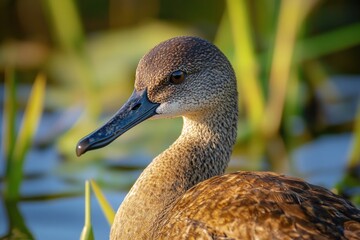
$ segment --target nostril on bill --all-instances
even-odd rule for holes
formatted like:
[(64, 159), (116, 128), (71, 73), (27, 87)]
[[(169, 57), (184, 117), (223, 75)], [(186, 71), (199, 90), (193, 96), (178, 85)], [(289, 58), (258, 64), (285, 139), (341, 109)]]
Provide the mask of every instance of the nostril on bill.
[(137, 104), (133, 106), (131, 110), (137, 110), (141, 105), (141, 103), (137, 103)]

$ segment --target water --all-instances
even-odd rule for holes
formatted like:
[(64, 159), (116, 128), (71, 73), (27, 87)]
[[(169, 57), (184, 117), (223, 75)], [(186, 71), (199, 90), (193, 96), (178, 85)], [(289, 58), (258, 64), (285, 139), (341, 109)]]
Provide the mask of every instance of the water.
[(347, 159), (353, 135), (348, 133), (329, 135), (323, 136), (295, 150), (293, 154), (293, 158), (294, 166), (300, 176), (303, 176), (309, 182), (314, 184), (323, 186), (330, 189), (338, 182), (342, 179), (347, 165)]

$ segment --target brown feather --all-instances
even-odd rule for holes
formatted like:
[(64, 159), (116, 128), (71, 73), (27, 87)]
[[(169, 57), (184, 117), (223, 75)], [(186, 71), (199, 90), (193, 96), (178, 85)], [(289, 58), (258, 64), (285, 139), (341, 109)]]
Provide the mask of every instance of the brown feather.
[(237, 172), (221, 176), (217, 176), (200, 183), (191, 189), (179, 199), (169, 211), (165, 221), (159, 227), (159, 233), (155, 239), (261, 239), (360, 239), (360, 211), (349, 202), (321, 187), (309, 184), (299, 179), (267, 172)]

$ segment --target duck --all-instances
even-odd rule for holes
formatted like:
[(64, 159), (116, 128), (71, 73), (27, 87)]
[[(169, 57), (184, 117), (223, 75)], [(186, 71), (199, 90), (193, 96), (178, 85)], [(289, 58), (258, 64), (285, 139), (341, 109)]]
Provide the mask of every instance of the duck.
[(238, 117), (238, 94), (235, 73), (228, 59), (215, 45), (199, 37), (179, 36), (160, 43), (141, 58), (136, 69), (134, 91), (125, 104), (102, 126), (80, 140), (75, 148), (78, 157), (88, 151), (104, 147), (130, 129), (147, 119), (183, 117), (183, 127), (177, 140), (153, 160), (143, 171), (128, 193), (117, 211), (110, 232), (110, 239), (360, 239), (360, 210), (347, 200), (322, 187), (310, 184), (301, 179), (270, 172), (241, 171), (225, 174), (236, 138)]

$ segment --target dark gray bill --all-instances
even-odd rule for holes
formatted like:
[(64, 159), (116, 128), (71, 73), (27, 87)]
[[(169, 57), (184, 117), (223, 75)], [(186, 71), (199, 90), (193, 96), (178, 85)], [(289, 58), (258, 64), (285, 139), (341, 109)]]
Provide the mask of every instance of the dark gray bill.
[(106, 123), (101, 127), (87, 136), (81, 139), (78, 143), (76, 147), (76, 152), (77, 156), (79, 156), (90, 150), (101, 148), (109, 144), (118, 137), (136, 125), (145, 120), (156, 114), (156, 108), (161, 104), (150, 102), (147, 96), (147, 90), (137, 91), (135, 89), (131, 96), (128, 100), (114, 116)]

